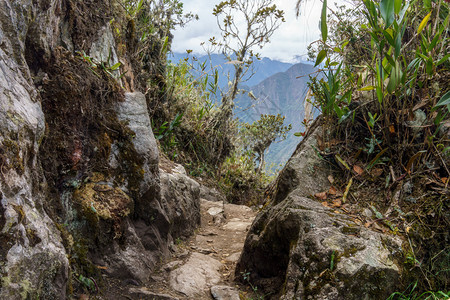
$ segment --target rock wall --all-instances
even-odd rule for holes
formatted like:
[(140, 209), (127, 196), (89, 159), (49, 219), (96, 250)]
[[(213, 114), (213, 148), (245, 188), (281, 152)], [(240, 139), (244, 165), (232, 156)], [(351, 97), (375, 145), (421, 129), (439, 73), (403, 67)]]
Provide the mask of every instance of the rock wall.
[[(113, 1), (104, 0), (100, 1), (51, 0), (43, 1), (19, 0), (0, 0), (0, 277), (0, 299), (66, 299), (67, 293), (75, 293), (83, 288), (80, 278), (93, 278), (101, 285), (101, 270), (116, 278), (145, 282), (156, 265), (169, 254), (174, 238), (191, 235), (200, 221), (199, 186), (184, 174), (172, 175), (160, 171), (159, 151), (150, 126), (148, 99), (132, 87), (144, 86), (147, 82), (133, 82), (141, 70), (130, 66), (140, 66), (126, 46), (137, 42), (125, 39), (134, 37), (132, 32), (126, 32), (127, 25), (119, 6)], [(124, 34), (115, 37), (110, 22), (113, 18)], [(109, 68), (121, 61), (121, 68), (116, 70)], [(119, 79), (117, 75), (125, 72), (126, 76)]]
[(351, 217), (323, 206), (311, 196), (317, 192), (328, 190), (330, 184), (326, 178), (334, 171), (315, 152), (322, 130), (317, 122), (310, 133), (300, 145), (280, 174), (272, 201), (256, 218), (247, 236), (243, 252), (236, 268), (236, 276), (241, 278), (244, 273), (248, 274), (252, 283), (263, 288), (265, 294), (270, 294), (273, 299), (385, 299), (394, 291), (400, 287), (401, 271), (397, 264), (401, 250), (402, 240), (392, 235), (377, 233), (355, 223)]
[(40, 164), (38, 159), (39, 145), (44, 135), (45, 119), (39, 100), (38, 92), (33, 84), (25, 58), (25, 45), (27, 33), (30, 27), (33, 8), (30, 1), (9, 1), (1, 0), (0, 5), (0, 198), (1, 203), (0, 208), (0, 299), (44, 298), (51, 299), (65, 298), (66, 285), (68, 280), (68, 262), (59, 232), (44, 210), (45, 202), (45, 179), (42, 175)]

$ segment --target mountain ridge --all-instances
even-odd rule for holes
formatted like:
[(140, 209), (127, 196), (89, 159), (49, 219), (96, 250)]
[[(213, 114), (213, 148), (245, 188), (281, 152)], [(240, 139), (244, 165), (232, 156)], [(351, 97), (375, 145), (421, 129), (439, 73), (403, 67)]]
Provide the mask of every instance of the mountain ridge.
[[(222, 54), (211, 54), (209, 59), (209, 55), (195, 55), (184, 53), (171, 53), (167, 58), (175, 63), (181, 60), (194, 57), (197, 61), (202, 63), (206, 61), (207, 65), (211, 65), (215, 68), (219, 68), (223, 76), (219, 76), (219, 86), (225, 89), (228, 85), (228, 78), (225, 74), (231, 74), (234, 70), (233, 65), (228, 62)], [(255, 60), (253, 64), (254, 74), (250, 78), (246, 77), (242, 83), (248, 86), (254, 86), (261, 82), (265, 79), (279, 72), (283, 72), (289, 69), (294, 64), (282, 62), (265, 57), (259, 60)]]

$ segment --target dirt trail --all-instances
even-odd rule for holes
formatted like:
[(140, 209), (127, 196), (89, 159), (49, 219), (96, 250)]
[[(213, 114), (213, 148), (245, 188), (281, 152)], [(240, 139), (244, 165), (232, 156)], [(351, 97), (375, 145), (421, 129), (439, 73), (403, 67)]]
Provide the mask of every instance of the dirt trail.
[(186, 241), (176, 241), (175, 254), (171, 260), (162, 266), (160, 270), (151, 276), (151, 282), (144, 287), (130, 286), (124, 299), (164, 299), (168, 300), (181, 299), (196, 299), (239, 300), (239, 294), (244, 295), (248, 292), (243, 288), (239, 288), (233, 280), (235, 266), (242, 250), (247, 232), (256, 214), (251, 208), (244, 206), (201, 200), (201, 213), (202, 219), (201, 226), (193, 237)]

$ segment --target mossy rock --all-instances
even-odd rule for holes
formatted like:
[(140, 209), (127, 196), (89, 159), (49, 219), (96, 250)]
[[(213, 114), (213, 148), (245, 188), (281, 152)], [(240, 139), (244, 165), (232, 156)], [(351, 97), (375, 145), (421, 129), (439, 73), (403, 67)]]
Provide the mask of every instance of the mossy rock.
[(93, 227), (98, 227), (100, 221), (112, 221), (115, 233), (115, 237), (122, 236), (119, 231), (121, 220), (129, 215), (133, 212), (134, 202), (128, 195), (119, 188), (115, 187), (115, 188), (107, 184), (97, 183), (87, 183), (75, 191), (73, 197), (74, 203), (78, 204), (83, 217), (87, 219)]

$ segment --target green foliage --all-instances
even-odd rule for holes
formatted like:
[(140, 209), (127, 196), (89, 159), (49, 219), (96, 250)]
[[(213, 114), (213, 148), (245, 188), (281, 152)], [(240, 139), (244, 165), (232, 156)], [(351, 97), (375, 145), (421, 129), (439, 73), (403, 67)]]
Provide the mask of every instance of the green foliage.
[(245, 283), (249, 285), (252, 290), (254, 295), (255, 295), (255, 298), (250, 297), (252, 298), (246, 297), (243, 299), (247, 300), (263, 300), (265, 299), (265, 295), (261, 295), (258, 290), (258, 287), (252, 284), (250, 280), (250, 278), (251, 272), (241, 272), (241, 276)]
[(98, 288), (94, 280), (91, 278), (86, 277), (80, 274), (78, 278), (77, 279), (82, 285), (84, 288), (90, 292), (94, 292), (98, 291)]
[(138, 24), (138, 30), (140, 34), (140, 41), (145, 42), (151, 35), (158, 34), (163, 40), (170, 35), (170, 31), (174, 29), (177, 26), (183, 26), (191, 20), (199, 18), (191, 13), (184, 13), (183, 8), (183, 3), (178, 0), (124, 0), (123, 3), (125, 9), (129, 17), (136, 20)]
[(108, 75), (112, 78), (116, 79), (120, 79), (123, 75), (124, 74), (120, 75), (118, 71), (121, 65), (120, 61), (113, 65), (110, 65), (111, 55), (111, 51), (108, 57), (106, 62), (99, 62), (93, 58), (89, 56), (83, 51), (77, 51), (78, 54), (82, 60), (88, 63), (93, 74), (94, 74), (99, 78), (101, 78), (100, 73), (99, 75), (98, 69), (101, 69)]
[(273, 176), (269, 176), (263, 171), (257, 173), (257, 167), (255, 163), (255, 156), (253, 152), (249, 150), (245, 151), (240, 148), (229, 155), (220, 167), (220, 174), (219, 181), (221, 188), (231, 203), (244, 203), (250, 205), (261, 204), (263, 200), (263, 195), (266, 187), (274, 178)]
[[(218, 73), (215, 73), (212, 82), (208, 75), (204, 73), (203, 77), (196, 78), (190, 74), (192, 66), (186, 61), (181, 61), (177, 65), (173, 64), (168, 65), (166, 74), (168, 106), (164, 110), (165, 115), (160, 126), (155, 126), (156, 137), (171, 145), (166, 151), (168, 155), (173, 157), (174, 152), (182, 153), (182, 157), (179, 157), (180, 161), (189, 166), (189, 171), (194, 174), (199, 175), (204, 171), (211, 173), (216, 169), (219, 164), (223, 162), (228, 150), (219, 147), (231, 143), (228, 133), (217, 132), (214, 127), (213, 119), (217, 111), (217, 109), (212, 98), (215, 94), (217, 89)], [(164, 120), (174, 120), (170, 123)], [(229, 134), (233, 131), (230, 129)]]
[(448, 292), (439, 291), (435, 292), (431, 291), (420, 293), (416, 291), (417, 286), (417, 282), (414, 282), (416, 283), (410, 285), (404, 292), (396, 292), (390, 295), (390, 297), (386, 300), (445, 300), (449, 299), (450, 295), (450, 293)]
[(259, 163), (258, 172), (261, 171), (264, 165), (264, 153), (268, 148), (277, 138), (284, 139), (292, 127), (290, 124), (288, 126), (284, 126), (285, 117), (279, 114), (275, 115), (263, 115), (259, 119), (251, 124), (243, 123), (240, 132), (242, 139), (243, 148), (253, 151), (258, 157)]
[(182, 117), (183, 115), (179, 113), (175, 117), (170, 123), (166, 122), (163, 123), (155, 132), (155, 137), (158, 141), (172, 134), (175, 128), (180, 126)]
[[(449, 4), (444, 0), (411, 1), (389, 0), (364, 0), (351, 10), (341, 7), (325, 17), (322, 11), (322, 20), (326, 18), (328, 26), (321, 25), (322, 39), (309, 48), (311, 54), (315, 54), (315, 65), (321, 67), (319, 76), (310, 79), (310, 88), (317, 107), (321, 110), (325, 120), (324, 140), (340, 139), (346, 146), (332, 151), (345, 151), (351, 161), (356, 158), (364, 164), (366, 171), (377, 173), (389, 190), (387, 195), (394, 195), (394, 187), (405, 178), (410, 182), (421, 182), (433, 175), (439, 183), (444, 182), (441, 192), (427, 192), (427, 198), (419, 201), (413, 206), (405, 203), (405, 195), (400, 195), (401, 201), (392, 201), (390, 209), (401, 208), (411, 210), (408, 222), (419, 223), (420, 232), (410, 247), (418, 251), (411, 258), (409, 266), (419, 280), (417, 285), (410, 294), (396, 293), (392, 299), (439, 299), (444, 293), (423, 292), (429, 290), (448, 290), (448, 257), (442, 257), (442, 253), (449, 253), (444, 241), (448, 236), (448, 217), (442, 212), (449, 207), (442, 203), (442, 198), (448, 199), (448, 185), (450, 157), (449, 135), (450, 97), (449, 83), (450, 73)], [(441, 237), (430, 244), (424, 233), (429, 231)], [(422, 219), (423, 214), (434, 216), (426, 220)], [(427, 242), (426, 251), (419, 246)], [(324, 2), (323, 9), (328, 11)], [(389, 227), (399, 226), (393, 223)]]

